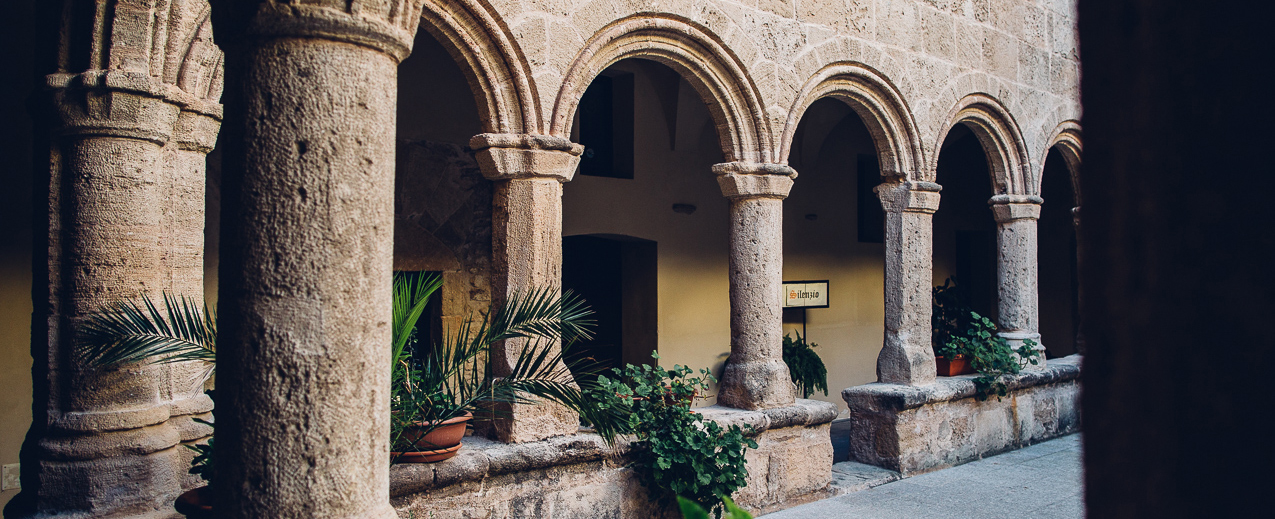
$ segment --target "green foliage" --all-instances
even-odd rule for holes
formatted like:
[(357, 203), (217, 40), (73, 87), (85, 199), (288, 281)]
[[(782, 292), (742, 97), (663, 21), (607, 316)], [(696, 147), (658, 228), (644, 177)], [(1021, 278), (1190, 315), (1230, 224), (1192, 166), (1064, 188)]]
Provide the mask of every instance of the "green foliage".
[[(408, 347), (418, 321), (429, 298), (441, 285), (436, 276), (411, 277), (399, 272), (395, 278), (392, 390), (391, 439), (394, 451), (403, 452), (419, 449), (405, 441), (404, 431), (410, 426), (420, 427), (422, 437), (442, 422), (468, 413), (495, 413), (498, 404), (529, 404), (540, 398), (563, 405), (580, 414), (609, 444), (624, 427), (628, 418), (618, 410), (601, 407), (586, 396), (594, 385), (588, 382), (577, 383), (572, 374), (596, 373), (596, 369), (587, 360), (569, 355), (572, 342), (591, 336), (592, 312), (580, 298), (568, 291), (559, 295), (557, 288), (544, 288), (512, 295), (504, 305), (495, 306), (478, 321), (468, 316), (438, 344), (433, 344), (425, 355), (415, 358)], [(510, 358), (513, 364), (507, 374), (497, 377), (490, 368), (491, 348), (500, 341), (516, 341), (518, 351)]]
[(1040, 363), (1039, 355), (1033, 350), (1037, 343), (1027, 338), (1018, 348), (1012, 347), (1006, 339), (995, 334), (997, 329), (991, 320), (971, 310), (966, 303), (953, 278), (948, 278), (944, 285), (933, 289), (934, 298), (932, 319), (933, 345), (936, 355), (953, 358), (960, 354), (970, 359), (970, 365), (981, 375), (974, 380), (978, 392), (975, 396), (981, 401), (994, 394), (998, 398), (1008, 395), (1008, 389), (1003, 380), (1003, 375), (1018, 373), (1027, 365)]
[(215, 359), (216, 321), (214, 311), (190, 298), (179, 297), (165, 293), (162, 311), (149, 296), (143, 295), (139, 301), (118, 301), (109, 303), (87, 317), (78, 330), (76, 356), (81, 365), (95, 369), (102, 369), (129, 363), (171, 363), (195, 360), (209, 363), (210, 370)]
[(630, 364), (623, 370), (612, 370), (621, 380), (598, 376), (599, 386), (593, 394), (603, 408), (626, 414), (629, 418), (625, 432), (631, 432), (637, 436), (636, 464), (648, 489), (664, 491), (659, 498), (671, 505), (673, 496), (683, 496), (703, 506), (717, 510), (721, 505), (719, 496), (729, 496), (746, 483), (747, 471), (744, 455), (746, 448), (756, 448), (757, 444), (737, 424), (726, 428), (691, 411), (690, 406), (700, 391), (706, 391), (714, 380), (708, 369), (701, 369), (698, 376), (691, 376), (691, 368), (675, 364), (672, 370), (650, 365), (635, 366)]
[(795, 341), (791, 336), (785, 334), (783, 341), (783, 359), (789, 368), (791, 378), (803, 395), (803, 398), (808, 397), (813, 391), (821, 390), (826, 397), (828, 393), (827, 382), (827, 371), (823, 361), (813, 349), (818, 345), (814, 343), (807, 343), (805, 338), (797, 332)]
[[(708, 519), (710, 512), (694, 501), (679, 496), (678, 499), (680, 509), (684, 519)], [(740, 508), (728, 497), (722, 497), (722, 505), (725, 509), (725, 513), (720, 515), (720, 519), (752, 519), (752, 515)]]

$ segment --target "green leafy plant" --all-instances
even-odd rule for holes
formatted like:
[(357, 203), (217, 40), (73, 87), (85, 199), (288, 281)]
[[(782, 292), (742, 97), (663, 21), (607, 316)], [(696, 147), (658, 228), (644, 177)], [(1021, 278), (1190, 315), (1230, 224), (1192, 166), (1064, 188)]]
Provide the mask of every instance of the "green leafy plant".
[(813, 349), (818, 345), (814, 343), (807, 343), (806, 339), (798, 332), (795, 339), (786, 334), (783, 339), (783, 359), (789, 368), (791, 378), (806, 399), (814, 391), (821, 390), (826, 397), (828, 393), (827, 382), (827, 370), (822, 360)]
[(1008, 395), (1008, 388), (1004, 382), (1003, 375), (1018, 373), (1029, 364), (1037, 364), (1041, 361), (1034, 349), (1037, 343), (1030, 339), (1025, 339), (1019, 347), (1012, 347), (1006, 338), (996, 335), (997, 328), (991, 320), (971, 310), (965, 302), (964, 296), (955, 283), (954, 278), (947, 278), (943, 286), (935, 287), (932, 319), (933, 337), (933, 347), (936, 355), (952, 358), (961, 355), (968, 357), (972, 367), (981, 375), (974, 380), (977, 389), (976, 398), (982, 400), (994, 395), (999, 398)]
[[(592, 311), (569, 290), (561, 294), (553, 287), (512, 295), (504, 305), (498, 305), (478, 320), (468, 316), (439, 343), (430, 345), (424, 355), (414, 355), (408, 345), (417, 340), (414, 331), (429, 299), (442, 286), (438, 276), (410, 276), (398, 273), (394, 285), (391, 439), (394, 451), (407, 452), (429, 447), (414, 443), (446, 420), (470, 413), (493, 413), (498, 404), (531, 404), (538, 398), (560, 404), (580, 414), (610, 444), (628, 418), (614, 409), (600, 408), (586, 396), (592, 384), (577, 385), (571, 373), (590, 373), (593, 368), (586, 359), (569, 355), (572, 343), (591, 336)], [(491, 348), (498, 343), (511, 340), (520, 343), (511, 372), (495, 377), (489, 365)], [(418, 428), (420, 435), (404, 435), (409, 427)]]
[[(671, 505), (673, 496), (682, 496), (720, 514), (721, 496), (728, 496), (745, 485), (748, 474), (744, 455), (747, 448), (757, 448), (757, 443), (745, 435), (753, 432), (750, 426), (746, 431), (736, 424), (726, 428), (690, 410), (691, 404), (701, 391), (706, 391), (715, 380), (707, 369), (702, 369), (696, 377), (690, 367), (676, 365), (670, 370), (659, 366), (629, 364), (625, 369), (612, 370), (619, 379), (598, 376), (599, 386), (594, 393), (599, 406), (629, 417), (625, 430), (636, 435), (635, 461), (646, 487), (659, 495), (658, 499)], [(653, 358), (659, 359), (658, 353), (652, 353)]]
[[(679, 496), (678, 499), (680, 509), (684, 519), (708, 519), (709, 515), (709, 511), (694, 501)], [(740, 508), (728, 497), (722, 497), (722, 506), (725, 510), (724, 514), (720, 515), (720, 519), (752, 519), (752, 515)]]

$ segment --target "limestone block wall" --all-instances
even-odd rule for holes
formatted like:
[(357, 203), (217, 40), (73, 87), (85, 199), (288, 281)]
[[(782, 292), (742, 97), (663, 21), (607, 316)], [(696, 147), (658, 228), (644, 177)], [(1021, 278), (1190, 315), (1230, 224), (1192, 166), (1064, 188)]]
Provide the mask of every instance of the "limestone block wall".
[(1009, 396), (978, 401), (975, 397), (974, 376), (941, 377), (933, 385), (914, 387), (885, 384), (869, 384), (846, 389), (841, 393), (849, 405), (851, 414), (851, 455), (853, 460), (895, 470), (907, 474), (942, 468), (1029, 445), (1074, 432), (1080, 429), (1079, 398), (1080, 355), (1050, 360), (1044, 370), (1028, 371), (1009, 377), (1007, 384), (1011, 390)]
[[(556, 518), (595, 517), (644, 519), (681, 517), (675, 511), (664, 509), (654, 502), (630, 463), (631, 445), (623, 439), (610, 449), (593, 433), (581, 433), (525, 443), (505, 444), (479, 437), (466, 437), (463, 449), (454, 458), (435, 464), (402, 464), (391, 467), (391, 500), (400, 517), (467, 518), (551, 517)], [(821, 497), (831, 478), (832, 452), (828, 439), (829, 424), (837, 410), (829, 403), (799, 399), (795, 405), (763, 411), (745, 411), (714, 406), (697, 410), (724, 425), (752, 425), (757, 431), (758, 448), (747, 451), (748, 484), (734, 495), (740, 505), (757, 513), (768, 513)]]

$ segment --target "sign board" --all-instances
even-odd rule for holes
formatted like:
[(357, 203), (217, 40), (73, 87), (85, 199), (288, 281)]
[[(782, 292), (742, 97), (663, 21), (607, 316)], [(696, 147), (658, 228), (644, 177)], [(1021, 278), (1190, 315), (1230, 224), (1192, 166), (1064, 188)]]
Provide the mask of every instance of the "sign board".
[(783, 308), (828, 308), (828, 296), (829, 284), (828, 279), (819, 281), (792, 281), (783, 283)]

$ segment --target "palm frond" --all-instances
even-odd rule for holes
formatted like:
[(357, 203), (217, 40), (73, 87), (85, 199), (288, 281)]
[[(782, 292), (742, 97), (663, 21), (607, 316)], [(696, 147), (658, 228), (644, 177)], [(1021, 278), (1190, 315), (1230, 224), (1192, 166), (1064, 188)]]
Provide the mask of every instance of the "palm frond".
[(99, 369), (130, 363), (172, 363), (194, 360), (215, 362), (216, 322), (214, 311), (190, 298), (174, 296), (165, 292), (162, 311), (149, 296), (143, 295), (140, 300), (118, 301), (107, 304), (87, 317), (79, 329), (76, 355), (82, 366)]

